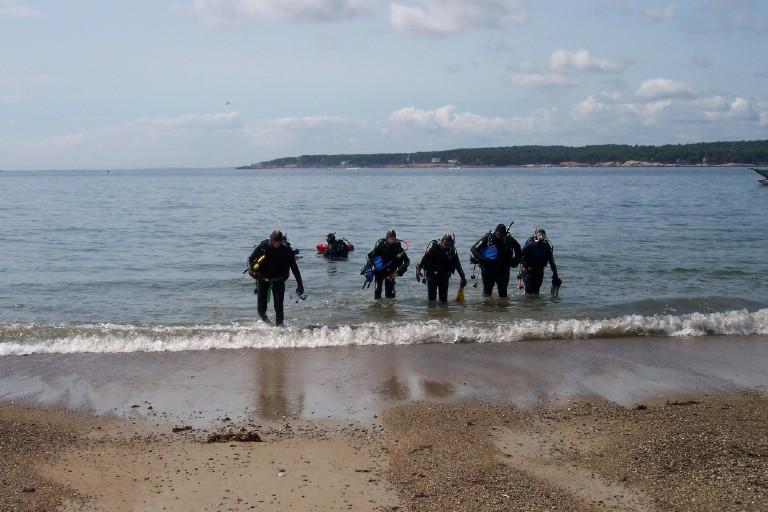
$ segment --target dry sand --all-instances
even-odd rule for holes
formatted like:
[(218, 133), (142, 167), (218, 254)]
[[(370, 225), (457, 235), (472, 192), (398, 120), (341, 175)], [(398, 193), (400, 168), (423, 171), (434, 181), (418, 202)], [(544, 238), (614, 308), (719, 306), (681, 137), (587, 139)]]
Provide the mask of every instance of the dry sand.
[(171, 432), (171, 425), (149, 428), (145, 424), (7, 404), (0, 408), (1, 510), (82, 510), (415, 510), (493, 510), (768, 511), (768, 397), (753, 392), (711, 396), (677, 397), (668, 403), (663, 400), (640, 407), (622, 407), (596, 397), (546, 404), (534, 409), (475, 403), (440, 404), (420, 401), (387, 410), (378, 424), (286, 423), (270, 426), (221, 421), (217, 431), (257, 431), (264, 442), (206, 443), (210, 430)]
[[(3, 439), (15, 439), (13, 444), (2, 443), (3, 463), (0, 510), (126, 511), (311, 510), (349, 510), (372, 511), (398, 506), (397, 495), (383, 477), (381, 444), (373, 439), (381, 430), (364, 430), (354, 425), (292, 425), (287, 423), (277, 428), (234, 424), (228, 421), (210, 431), (164, 428), (118, 419), (105, 419), (56, 410), (45, 410), (6, 403), (0, 411), (0, 429)], [(241, 429), (259, 434), (260, 442), (208, 442), (212, 433), (239, 433)]]

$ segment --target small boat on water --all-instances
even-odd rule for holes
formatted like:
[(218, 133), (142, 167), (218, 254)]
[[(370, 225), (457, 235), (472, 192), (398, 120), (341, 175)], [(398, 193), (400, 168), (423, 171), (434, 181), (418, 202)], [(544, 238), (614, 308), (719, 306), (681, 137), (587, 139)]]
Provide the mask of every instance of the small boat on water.
[(759, 183), (763, 185), (768, 185), (768, 168), (752, 168), (753, 172), (754, 171), (763, 177), (763, 179), (759, 180)]

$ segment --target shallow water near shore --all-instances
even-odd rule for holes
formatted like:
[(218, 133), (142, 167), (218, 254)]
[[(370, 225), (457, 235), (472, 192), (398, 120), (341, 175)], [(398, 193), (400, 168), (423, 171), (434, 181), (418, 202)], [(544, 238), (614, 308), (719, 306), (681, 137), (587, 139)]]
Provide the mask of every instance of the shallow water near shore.
[[(3, 249), (0, 271), (0, 355), (54, 352), (118, 352), (225, 348), (309, 347), (347, 345), (602, 338), (624, 336), (760, 335), (768, 333), (768, 231), (764, 222), (765, 192), (748, 169), (482, 169), (244, 170), (5, 172), (0, 177), (0, 243)], [(415, 282), (413, 268), (427, 242), (447, 230), (455, 232), (467, 276), (473, 272), (467, 260), (469, 245), (498, 223), (514, 221), (511, 233), (522, 243), (536, 225), (547, 228), (564, 283), (560, 298), (511, 296), (508, 300), (482, 298), (478, 289), (467, 288), (467, 303), (427, 307), (425, 287)], [(275, 227), (282, 228), (304, 257), (299, 261), (309, 297), (305, 302), (287, 296), (287, 331), (276, 331), (254, 323), (255, 299), (252, 280), (240, 274), (252, 247)], [(373, 303), (371, 290), (361, 290), (360, 268), (366, 251), (391, 226), (411, 245), (412, 270), (398, 281), (398, 299)], [(351, 240), (357, 247), (349, 261), (329, 262), (314, 254), (314, 247), (330, 230)]]

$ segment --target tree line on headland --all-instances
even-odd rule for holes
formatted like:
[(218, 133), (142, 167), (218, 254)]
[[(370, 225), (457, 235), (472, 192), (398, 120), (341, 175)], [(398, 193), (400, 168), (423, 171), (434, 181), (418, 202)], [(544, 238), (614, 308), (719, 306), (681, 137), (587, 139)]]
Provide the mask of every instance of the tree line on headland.
[(519, 146), (457, 149), (408, 153), (349, 154), (324, 155), (320, 154), (281, 158), (245, 166), (240, 168), (280, 168), (373, 167), (444, 166), (449, 165), (497, 167), (512, 166), (577, 166), (581, 165), (596, 166), (695, 165), (725, 165), (730, 164), (759, 165), (768, 161), (768, 140), (754, 141), (715, 142), (653, 146), (647, 145), (594, 145), (577, 147), (563, 146)]

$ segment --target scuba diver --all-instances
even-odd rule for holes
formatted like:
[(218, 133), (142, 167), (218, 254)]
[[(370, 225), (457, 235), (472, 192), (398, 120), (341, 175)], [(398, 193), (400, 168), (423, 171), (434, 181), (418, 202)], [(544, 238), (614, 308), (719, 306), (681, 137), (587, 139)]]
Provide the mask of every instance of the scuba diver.
[(521, 249), (519, 243), (510, 234), (507, 226), (499, 223), (493, 233), (489, 232), (472, 246), (470, 263), (480, 264), (483, 287), (483, 297), (491, 297), (495, 284), (499, 297), (507, 297), (507, 292), (510, 275), (510, 269), (519, 265)]
[(342, 259), (347, 258), (350, 251), (351, 244), (345, 238), (337, 239), (334, 233), (329, 233), (326, 238), (326, 246), (322, 256), (331, 259)]
[(467, 283), (455, 245), (455, 236), (449, 233), (445, 233), (440, 241), (432, 240), (416, 267), (416, 279), (420, 282), (422, 278), (426, 277), (426, 281), (428, 296), (428, 301), (432, 302), (436, 301), (439, 291), (439, 299), (442, 304), (447, 302), (449, 279), (454, 272), (458, 272), (460, 279), (460, 288), (464, 288)]
[(275, 325), (279, 326), (283, 324), (284, 313), (283, 308), (285, 289), (285, 282), (289, 277), (289, 269), (293, 274), (297, 284), (296, 293), (301, 299), (305, 298), (302, 278), (296, 262), (296, 251), (293, 250), (281, 231), (276, 230), (271, 233), (270, 238), (257, 245), (248, 259), (248, 272), (250, 276), (257, 280), (257, 288), (255, 292), (258, 298), (258, 304), (257, 308), (259, 316), (263, 321), (269, 323), (269, 319), (266, 314), (268, 302), (271, 294), (274, 301), (275, 319)]
[(379, 240), (368, 254), (366, 265), (360, 273), (366, 276), (366, 284), (370, 284), (370, 280), (375, 279), (375, 287), (374, 296), (376, 300), (381, 299), (383, 284), (386, 298), (395, 298), (395, 280), (406, 272), (410, 262), (408, 255), (402, 245), (401, 240), (397, 239), (395, 229), (386, 232), (386, 237)]
[(544, 269), (548, 264), (552, 271), (552, 281), (551, 294), (556, 297), (563, 282), (559, 279), (553, 253), (553, 247), (546, 235), (546, 231), (541, 228), (537, 228), (533, 234), (535, 235), (527, 240), (522, 250), (521, 265), (520, 273), (524, 283), (525, 291), (526, 295), (538, 294), (544, 278)]

